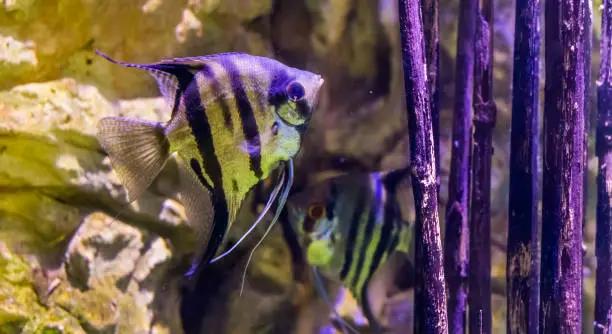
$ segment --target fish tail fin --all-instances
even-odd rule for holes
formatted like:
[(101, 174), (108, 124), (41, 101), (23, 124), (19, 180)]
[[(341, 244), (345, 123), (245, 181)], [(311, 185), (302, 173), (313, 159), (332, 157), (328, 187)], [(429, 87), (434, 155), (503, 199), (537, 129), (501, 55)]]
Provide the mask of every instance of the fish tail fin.
[(120, 117), (105, 117), (98, 122), (97, 137), (102, 147), (108, 154), (113, 168), (122, 185), (126, 188), (129, 203), (138, 198), (148, 188), (164, 166), (169, 157), (169, 143), (164, 133), (164, 128), (162, 124), (143, 120)]

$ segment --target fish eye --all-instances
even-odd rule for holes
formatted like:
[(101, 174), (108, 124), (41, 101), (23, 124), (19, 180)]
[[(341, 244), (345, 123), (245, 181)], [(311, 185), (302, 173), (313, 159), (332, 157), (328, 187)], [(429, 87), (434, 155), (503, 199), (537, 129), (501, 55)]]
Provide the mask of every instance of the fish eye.
[(304, 217), (303, 224), (303, 230), (307, 233), (312, 233), (316, 226), (317, 220), (325, 215), (325, 206), (320, 203), (316, 203), (309, 206), (307, 212), (306, 216)]
[(308, 215), (310, 218), (315, 220), (325, 216), (326, 212), (326, 209), (324, 205), (320, 203), (316, 203), (309, 206), (308, 211)]
[(287, 87), (286, 90), (287, 96), (291, 101), (295, 102), (299, 101), (304, 98), (305, 94), (305, 90), (303, 85), (296, 81), (292, 81)]

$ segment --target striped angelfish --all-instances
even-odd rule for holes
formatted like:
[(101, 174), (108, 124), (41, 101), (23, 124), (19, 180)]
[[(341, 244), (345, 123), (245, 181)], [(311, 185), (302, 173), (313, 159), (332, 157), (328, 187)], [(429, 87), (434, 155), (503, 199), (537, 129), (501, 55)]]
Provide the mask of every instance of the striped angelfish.
[(371, 325), (375, 327), (379, 326), (372, 311), (369, 299), (368, 287), (375, 273), (397, 252), (409, 253), (413, 232), (413, 225), (402, 220), (396, 200), (395, 192), (397, 184), (407, 170), (399, 170), (383, 175), (376, 173), (343, 176), (330, 180), (326, 185), (325, 201), (310, 201), (306, 198), (301, 198), (295, 195), (296, 200), (290, 199), (287, 206), (291, 225), (297, 232), (306, 249), (307, 261), (314, 269), (315, 276), (319, 272), (330, 279), (339, 281), (353, 294)]
[[(101, 56), (114, 63), (146, 70), (155, 78), (170, 115), (169, 121), (165, 124), (122, 117), (107, 117), (100, 120), (98, 127), (98, 138), (103, 149), (108, 153), (114, 171), (125, 188), (130, 202), (138, 198), (151, 184), (172, 154), (176, 152), (180, 160), (181, 181), (180, 194), (188, 220), (196, 232), (196, 236), (199, 246), (190, 273), (201, 263), (208, 263), (215, 254), (227, 231), (234, 221), (238, 210), (248, 191), (283, 162), (292, 167), (291, 160), (298, 152), (323, 82), (320, 75), (290, 67), (272, 59), (240, 53), (226, 53), (197, 57), (169, 59), (149, 64), (138, 64), (119, 62), (98, 51)], [(286, 181), (287, 192), (292, 184)], [(279, 190), (284, 179), (278, 184)]]

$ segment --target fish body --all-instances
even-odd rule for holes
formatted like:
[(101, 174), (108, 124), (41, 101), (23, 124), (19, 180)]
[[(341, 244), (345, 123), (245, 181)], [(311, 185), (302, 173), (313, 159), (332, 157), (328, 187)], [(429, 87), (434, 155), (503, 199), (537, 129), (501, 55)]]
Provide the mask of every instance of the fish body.
[(121, 117), (107, 117), (100, 120), (98, 127), (98, 140), (108, 154), (114, 170), (127, 192), (129, 201), (136, 199), (148, 188), (173, 153), (177, 153), (181, 161), (181, 200), (185, 208), (188, 220), (195, 230), (198, 243), (204, 246), (196, 252), (195, 264), (201, 261), (206, 263), (216, 252), (226, 232), (231, 226), (248, 191), (282, 162), (292, 159), (298, 152), (311, 115), (315, 107), (323, 80), (319, 75), (287, 66), (275, 60), (241, 53), (227, 53), (207, 56), (169, 59), (149, 64), (136, 64), (116, 61), (98, 51), (98, 53), (113, 63), (146, 70), (156, 79), (171, 118), (166, 124)]
[(309, 203), (307, 199), (289, 201), (287, 208), (291, 225), (298, 232), (306, 248), (307, 262), (328, 278), (341, 282), (355, 297), (371, 324), (377, 324), (370, 306), (368, 288), (375, 273), (397, 252), (408, 253), (412, 242), (413, 230), (412, 224), (402, 221), (395, 197), (395, 189), (398, 174), (382, 176), (380, 172), (369, 174), (336, 178), (327, 183), (327, 192), (324, 202), (315, 201)]

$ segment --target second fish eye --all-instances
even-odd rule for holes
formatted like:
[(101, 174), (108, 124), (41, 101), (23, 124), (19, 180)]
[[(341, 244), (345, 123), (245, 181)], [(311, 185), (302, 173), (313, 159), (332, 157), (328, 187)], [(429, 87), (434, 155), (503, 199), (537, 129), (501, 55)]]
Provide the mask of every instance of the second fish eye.
[(296, 81), (293, 81), (287, 86), (286, 91), (288, 97), (290, 101), (296, 102), (300, 100), (304, 97), (305, 93), (305, 89), (304, 89), (303, 85)]
[(308, 216), (312, 219), (317, 219), (326, 215), (326, 207), (319, 203), (315, 203), (317, 204), (312, 204), (308, 209)]

